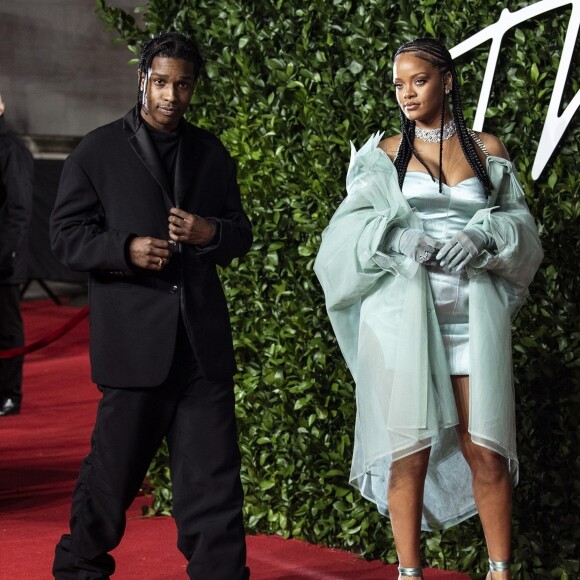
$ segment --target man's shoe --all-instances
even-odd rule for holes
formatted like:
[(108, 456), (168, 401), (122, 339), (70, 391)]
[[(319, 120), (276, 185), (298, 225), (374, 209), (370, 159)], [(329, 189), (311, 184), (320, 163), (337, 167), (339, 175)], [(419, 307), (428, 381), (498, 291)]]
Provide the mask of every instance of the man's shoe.
[(5, 416), (11, 415), (15, 415), (20, 413), (20, 405), (15, 404), (11, 398), (9, 398), (4, 400), (0, 407), (0, 417)]

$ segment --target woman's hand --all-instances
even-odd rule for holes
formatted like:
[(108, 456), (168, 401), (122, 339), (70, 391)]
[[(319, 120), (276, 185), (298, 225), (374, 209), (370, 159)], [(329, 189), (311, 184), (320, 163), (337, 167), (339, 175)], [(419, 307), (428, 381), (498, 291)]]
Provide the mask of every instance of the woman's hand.
[(494, 242), (493, 238), (486, 233), (480, 226), (468, 226), (462, 230), (458, 232), (445, 244), (436, 257), (439, 262), (440, 266), (449, 271), (461, 272), (472, 259), (478, 255), (485, 249), (492, 246)]
[(395, 228), (389, 236), (389, 244), (394, 251), (404, 254), (413, 260), (421, 264), (427, 264), (432, 263), (436, 252), (443, 247), (443, 243), (431, 237), (421, 230), (408, 228)]

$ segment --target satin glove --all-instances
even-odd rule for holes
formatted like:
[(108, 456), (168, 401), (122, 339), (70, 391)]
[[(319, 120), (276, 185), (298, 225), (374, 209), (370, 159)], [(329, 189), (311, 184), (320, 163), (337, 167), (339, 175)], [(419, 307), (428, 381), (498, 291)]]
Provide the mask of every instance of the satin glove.
[(461, 272), (472, 259), (480, 254), (483, 250), (492, 246), (494, 242), (493, 237), (489, 236), (480, 226), (467, 226), (463, 230), (456, 233), (443, 247), (436, 256), (436, 260), (439, 261), (439, 265), (449, 271)]
[(387, 239), (387, 244), (389, 248), (396, 252), (401, 253), (421, 264), (427, 264), (433, 261), (436, 252), (443, 247), (443, 243), (426, 234), (423, 230), (407, 228), (393, 228)]

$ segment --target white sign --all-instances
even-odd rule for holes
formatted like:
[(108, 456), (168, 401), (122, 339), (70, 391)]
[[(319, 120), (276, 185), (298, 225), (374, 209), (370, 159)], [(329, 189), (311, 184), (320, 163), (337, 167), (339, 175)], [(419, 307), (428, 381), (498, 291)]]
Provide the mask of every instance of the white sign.
[(580, 26), (580, 0), (542, 0), (512, 13), (504, 8), (498, 21), (482, 30), (450, 50), (452, 57), (456, 58), (485, 42), (492, 40), (473, 128), (478, 131), (482, 130), (486, 111), (503, 36), (507, 31), (521, 23), (544, 13), (572, 4), (572, 11), (565, 39), (560, 62), (542, 133), (532, 168), (532, 177), (535, 181), (540, 177), (553, 152), (580, 105), (580, 92), (579, 90), (561, 115), (558, 115), (566, 80), (570, 69), (574, 49)]

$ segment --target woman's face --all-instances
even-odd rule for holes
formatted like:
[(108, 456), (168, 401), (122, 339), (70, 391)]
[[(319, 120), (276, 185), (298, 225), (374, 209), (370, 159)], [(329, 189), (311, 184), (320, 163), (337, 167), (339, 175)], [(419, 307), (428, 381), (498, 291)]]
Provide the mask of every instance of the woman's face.
[[(445, 82), (446, 89), (451, 87), (451, 74), (447, 72), (443, 81), (440, 71), (432, 64), (409, 53), (403, 53), (395, 61), (393, 74), (397, 100), (403, 112), (408, 119), (416, 122), (421, 128), (434, 128), (440, 126), (443, 91), (442, 82)], [(448, 111), (444, 112), (447, 118)]]

